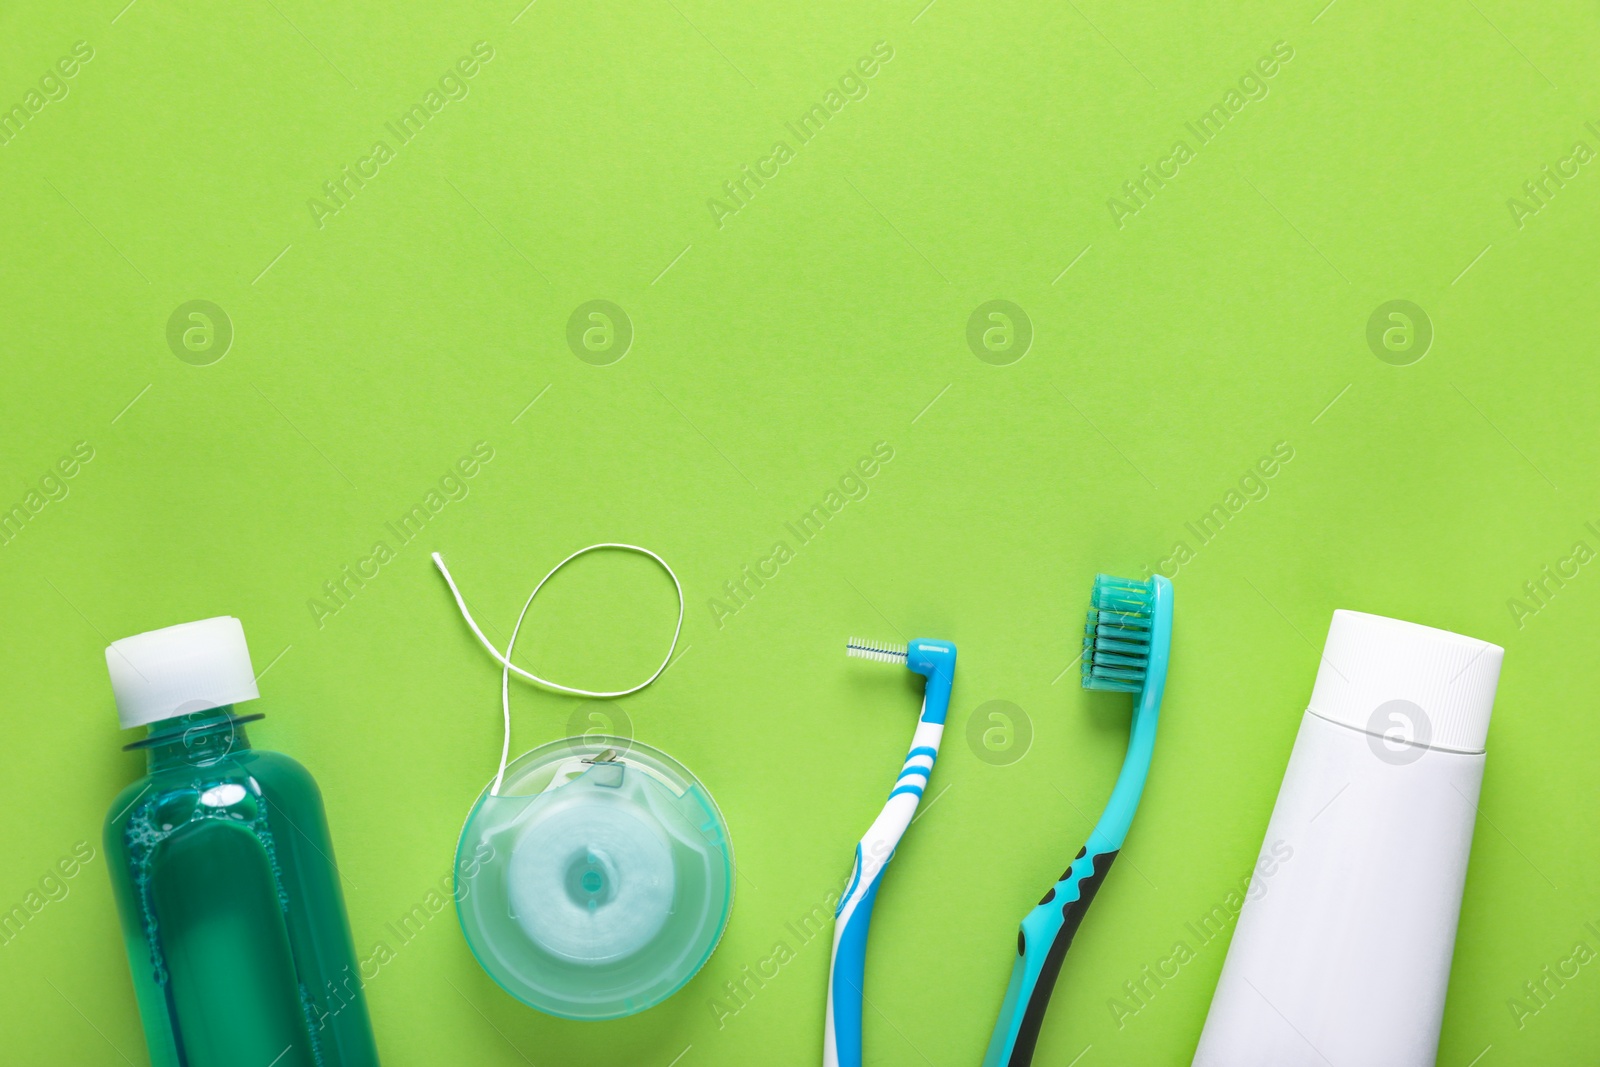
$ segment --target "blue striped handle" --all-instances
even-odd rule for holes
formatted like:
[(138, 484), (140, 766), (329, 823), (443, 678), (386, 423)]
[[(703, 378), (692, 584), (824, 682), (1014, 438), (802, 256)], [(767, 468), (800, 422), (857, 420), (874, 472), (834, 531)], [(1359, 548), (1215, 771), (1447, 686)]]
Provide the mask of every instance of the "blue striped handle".
[(937, 747), (942, 725), (921, 721), (911, 750), (880, 814), (856, 848), (854, 864), (847, 887), (837, 907), (833, 957), (830, 974), (824, 1061), (825, 1067), (860, 1067), (862, 1060), (862, 1014), (866, 943), (876, 896), (894, 851), (916, 812), (937, 755)]
[(883, 808), (856, 848), (853, 870), (837, 908), (832, 962), (830, 966), (823, 1063), (825, 1067), (861, 1067), (863, 998), (866, 946), (873, 908), (882, 879), (895, 850), (914, 817), (936, 761), (948, 708), (955, 661), (955, 647), (945, 642), (918, 640), (910, 644), (909, 668), (928, 677), (922, 711), (909, 750)]

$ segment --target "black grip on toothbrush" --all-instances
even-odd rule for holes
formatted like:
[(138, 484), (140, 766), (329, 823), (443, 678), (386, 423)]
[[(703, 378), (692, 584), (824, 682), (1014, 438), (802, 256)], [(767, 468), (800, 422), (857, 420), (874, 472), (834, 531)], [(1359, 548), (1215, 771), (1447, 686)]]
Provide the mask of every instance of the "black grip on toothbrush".
[(1080, 924), (1118, 853), (1113, 850), (1095, 856), (1092, 860), (1092, 871), (1080, 884), (1077, 898), (1062, 905), (1063, 924), (1056, 934), (1049, 948), (1039, 975), (1026, 1005), (1015, 1043), (1006, 1067), (1028, 1067), (1032, 1060), (1048, 1004), (1065, 957)]

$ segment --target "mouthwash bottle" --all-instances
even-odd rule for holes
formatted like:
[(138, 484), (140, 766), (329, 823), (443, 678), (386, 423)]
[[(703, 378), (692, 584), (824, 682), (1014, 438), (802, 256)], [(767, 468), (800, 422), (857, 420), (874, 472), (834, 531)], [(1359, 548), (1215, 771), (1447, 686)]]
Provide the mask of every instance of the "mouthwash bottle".
[(244, 725), (264, 716), (236, 714), (235, 706), (259, 696), (242, 627), (235, 617), (218, 617), (139, 634), (113, 643), (105, 654), (123, 728), (147, 727), (146, 736), (125, 747), (146, 752), (148, 772), (114, 800), (105, 827), (105, 847), (152, 1067), (377, 1067), (376, 1053), (319, 790), (307, 770), (286, 755), (252, 748)]

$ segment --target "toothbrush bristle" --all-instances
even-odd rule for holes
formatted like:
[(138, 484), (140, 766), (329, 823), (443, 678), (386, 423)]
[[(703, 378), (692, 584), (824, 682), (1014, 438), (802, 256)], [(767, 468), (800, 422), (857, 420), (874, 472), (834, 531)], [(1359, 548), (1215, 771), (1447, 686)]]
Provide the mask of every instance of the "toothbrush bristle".
[(1136, 692), (1142, 689), (1149, 664), (1154, 590), (1154, 581), (1140, 581), (1099, 574), (1095, 580), (1085, 633), (1082, 667), (1082, 686), (1087, 689)]
[(882, 642), (852, 637), (847, 641), (847, 656), (900, 665), (905, 665), (907, 658), (907, 645)]

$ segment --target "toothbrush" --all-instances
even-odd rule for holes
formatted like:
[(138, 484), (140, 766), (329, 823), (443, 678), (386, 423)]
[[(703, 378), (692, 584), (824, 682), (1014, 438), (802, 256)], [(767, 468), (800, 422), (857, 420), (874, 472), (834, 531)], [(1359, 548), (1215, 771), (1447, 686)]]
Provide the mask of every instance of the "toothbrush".
[(957, 653), (955, 646), (946, 641), (915, 639), (907, 645), (893, 645), (850, 638), (846, 655), (904, 666), (926, 678), (923, 703), (908, 755), (884, 807), (857, 846), (852, 874), (837, 907), (826, 1013), (824, 1067), (859, 1067), (862, 1063), (863, 986), (867, 935), (876, 894), (894, 850), (913, 819), (937, 756), (949, 704)]
[(1158, 575), (1145, 582), (1100, 575), (1095, 578), (1082, 659), (1083, 688), (1136, 693), (1130, 738), (1124, 762), (1107, 805), (1087, 841), (1065, 873), (1021, 923), (1017, 944), (1017, 956), (998, 1020), (983, 1062), (984, 1067), (1025, 1067), (1031, 1062), (1048, 1001), (1074, 934), (1128, 833), (1151, 763), (1170, 650), (1173, 615), (1172, 583)]

